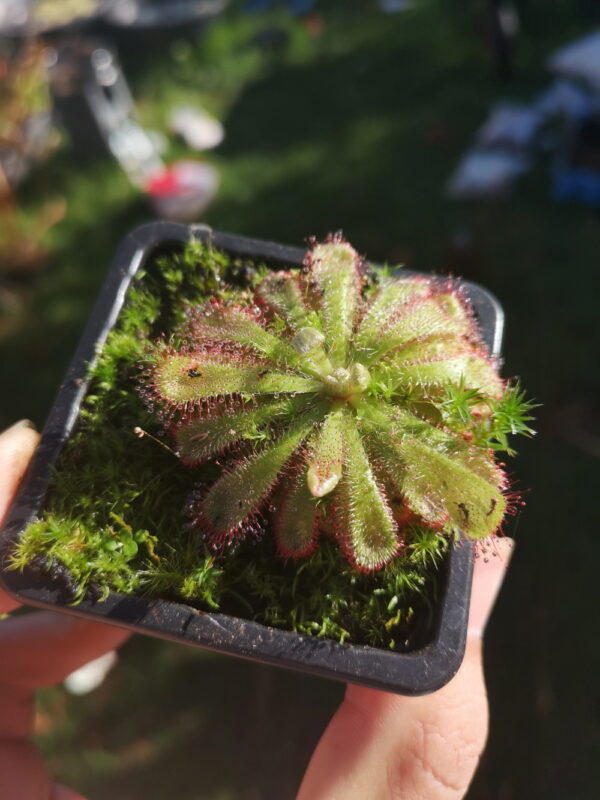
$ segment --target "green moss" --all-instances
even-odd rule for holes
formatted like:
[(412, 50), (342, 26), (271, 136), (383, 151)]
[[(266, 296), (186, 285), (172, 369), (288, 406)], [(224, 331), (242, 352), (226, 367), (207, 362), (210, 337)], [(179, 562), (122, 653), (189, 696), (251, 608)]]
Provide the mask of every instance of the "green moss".
[(226, 557), (212, 553), (187, 526), (183, 511), (193, 485), (211, 480), (218, 473), (214, 465), (186, 468), (172, 452), (159, 427), (135, 389), (148, 341), (164, 331), (177, 329), (187, 307), (211, 295), (227, 296), (229, 284), (240, 284), (263, 272), (258, 266), (239, 263), (194, 241), (182, 253), (160, 258), (137, 276), (121, 315), (92, 369), (90, 387), (80, 413), (79, 426), (61, 453), (41, 517), (24, 532), (13, 555), (13, 567), (44, 569), (64, 581), (75, 603), (87, 595), (102, 598), (111, 590), (180, 601), (205, 610), (216, 610), (315, 636), (403, 649), (429, 629), (439, 582), (438, 568), (447, 544), (443, 538), (422, 527), (413, 528), (403, 555), (375, 574), (362, 574), (349, 564), (329, 537), (323, 536), (321, 546), (308, 557), (293, 562), (277, 556), (273, 536), (247, 540)]

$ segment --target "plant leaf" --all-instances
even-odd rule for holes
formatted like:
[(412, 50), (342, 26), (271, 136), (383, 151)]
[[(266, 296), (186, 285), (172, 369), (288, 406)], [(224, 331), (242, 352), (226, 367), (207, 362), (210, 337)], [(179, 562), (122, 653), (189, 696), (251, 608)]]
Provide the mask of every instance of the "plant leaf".
[(336, 520), (336, 534), (350, 557), (361, 569), (369, 571), (379, 568), (391, 560), (397, 552), (399, 546), (396, 523), (383, 490), (377, 483), (354, 420), (348, 415), (347, 419), (345, 457), (342, 478), (332, 497)]
[(444, 359), (407, 363), (402, 363), (399, 359), (395, 366), (394, 374), (397, 379), (392, 387), (396, 390), (404, 386), (409, 387), (417, 385), (427, 389), (444, 387), (448, 384), (458, 384), (462, 379), (465, 389), (476, 390), (487, 396), (496, 397), (500, 396), (502, 391), (502, 381), (489, 361), (482, 357), (463, 352), (459, 355), (455, 355)]
[(287, 433), (251, 458), (244, 460), (232, 469), (224, 474), (212, 485), (201, 504), (202, 510), (208, 524), (217, 536), (225, 536), (240, 528), (247, 518), (257, 512), (263, 502), (271, 492), (280, 475), (282, 469), (297, 448), (310, 433), (317, 418), (318, 410), (314, 409), (301, 416)]
[[(418, 340), (390, 353), (370, 368), (373, 379), (376, 383), (383, 382), (391, 393), (404, 384), (413, 384), (420, 385), (419, 376), (419, 367), (430, 363), (443, 364), (433, 369), (442, 370), (445, 363), (455, 360), (465, 364), (468, 356), (472, 351), (463, 340), (452, 336), (435, 336), (422, 340)], [(450, 379), (454, 373), (450, 367), (449, 371)]]
[(427, 524), (439, 527), (446, 525), (473, 538), (480, 538), (494, 532), (498, 527), (506, 509), (506, 499), (502, 492), (506, 483), (505, 475), (495, 462), (491, 451), (470, 446), (463, 440), (401, 409), (388, 406), (385, 411), (391, 427), (369, 425), (369, 420), (361, 420), (369, 446), (375, 456), (378, 469), (384, 473), (389, 484), (402, 495), (405, 504)]
[(388, 278), (370, 301), (369, 307), (362, 319), (354, 338), (355, 346), (359, 349), (369, 350), (376, 345), (382, 328), (399, 306), (415, 297), (431, 295), (432, 280), (424, 278), (404, 278), (396, 279)]
[(373, 351), (368, 354), (367, 364), (376, 361), (388, 353), (418, 340), (436, 336), (449, 336), (460, 337), (473, 335), (473, 323), (465, 308), (460, 303), (454, 304), (455, 297), (449, 295), (439, 295), (432, 297), (417, 297), (401, 306), (381, 329)]
[(274, 527), (280, 554), (286, 557), (299, 557), (304, 556), (311, 552), (315, 545), (318, 529), (317, 499), (310, 492), (307, 484), (306, 469), (300, 469), (294, 482), (283, 498), (275, 518)]
[[(179, 457), (187, 465), (199, 464), (220, 453), (238, 441), (245, 441), (259, 435), (263, 426), (275, 421), (281, 422), (294, 413), (296, 406), (291, 401), (279, 400), (259, 405), (245, 404), (241, 409), (231, 413), (225, 412), (218, 415), (212, 415), (184, 421), (175, 429), (174, 436)], [(272, 437), (264, 431), (263, 435), (265, 439)]]
[(156, 393), (160, 399), (172, 405), (182, 405), (190, 403), (200, 403), (206, 398), (235, 393), (251, 394), (296, 393), (315, 392), (319, 384), (312, 379), (292, 373), (269, 371), (268, 364), (232, 356), (228, 358), (222, 354), (217, 355), (203, 352), (184, 354), (164, 354), (153, 369), (153, 377)]
[(414, 341), (389, 354), (383, 362), (388, 368), (400, 368), (406, 364), (412, 364), (430, 361), (439, 361), (457, 357), (471, 351), (463, 339), (455, 336), (441, 335), (436, 335), (428, 338)]
[(300, 275), (288, 272), (275, 272), (266, 276), (257, 287), (255, 292), (260, 301), (289, 323), (293, 328), (302, 325), (307, 325), (307, 317), (309, 311), (304, 301), (304, 296)]
[(465, 453), (457, 454), (444, 453), (422, 440), (407, 434), (394, 446), (402, 463), (402, 476), (398, 487), (402, 493), (408, 506), (426, 522), (433, 525), (448, 525), (472, 538), (482, 538), (495, 532), (502, 521), (506, 508), (506, 500), (500, 488), (487, 480), (496, 472), (491, 468), (484, 478), (485, 470), (481, 455), (473, 453), (471, 463)]
[(307, 484), (310, 494), (317, 498), (325, 496), (335, 489), (342, 475), (344, 448), (344, 430), (348, 423), (347, 414), (342, 407), (328, 414), (320, 429), (315, 435), (308, 466), (307, 475)]
[(321, 303), (323, 326), (329, 357), (335, 367), (345, 367), (346, 363), (348, 346), (352, 336), (354, 322), (360, 295), (361, 281), (358, 268), (359, 264), (358, 254), (349, 244), (342, 241), (334, 241), (318, 245), (311, 251), (309, 260), (310, 268), (322, 293)]
[(237, 307), (228, 307), (208, 304), (194, 311), (190, 318), (190, 333), (198, 341), (204, 340), (233, 343), (254, 350), (275, 363), (283, 363), (289, 366), (298, 366), (302, 364), (301, 356), (287, 343), (269, 331), (256, 320), (248, 309)]
[(498, 374), (496, 369), (491, 361), (486, 357), (482, 355), (472, 355), (467, 361), (463, 375), (464, 379), (464, 385), (469, 389), (477, 390), (491, 398), (498, 398), (502, 397), (504, 386), (504, 382)]

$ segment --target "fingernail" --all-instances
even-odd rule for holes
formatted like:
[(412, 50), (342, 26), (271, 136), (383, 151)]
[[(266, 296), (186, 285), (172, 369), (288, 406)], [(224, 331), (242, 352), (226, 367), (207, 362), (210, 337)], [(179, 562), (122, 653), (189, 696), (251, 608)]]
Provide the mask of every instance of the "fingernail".
[(482, 637), (496, 599), (505, 577), (514, 549), (514, 540), (507, 537), (495, 537), (487, 542), (484, 550), (479, 551), (476, 559), (474, 571), (468, 629), (468, 635)]

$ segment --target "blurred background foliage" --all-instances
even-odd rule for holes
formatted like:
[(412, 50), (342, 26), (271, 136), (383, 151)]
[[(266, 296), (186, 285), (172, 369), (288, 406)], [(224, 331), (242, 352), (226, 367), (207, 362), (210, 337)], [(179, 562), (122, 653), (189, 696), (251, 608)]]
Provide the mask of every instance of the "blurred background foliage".
[[(321, 0), (306, 17), (294, 16), (283, 4), (263, 13), (246, 14), (236, 1), (207, 28), (116, 44), (144, 126), (161, 131), (173, 105), (202, 105), (224, 123), (226, 139), (208, 158), (221, 172), (221, 190), (202, 220), (215, 228), (300, 246), (306, 237), (341, 228), (356, 247), (374, 260), (405, 264), (412, 269), (448, 271), (482, 283), (498, 296), (506, 311), (505, 375), (518, 375), (540, 404), (537, 439), (520, 443), (520, 457), (509, 466), (529, 505), (518, 521), (516, 554), (488, 634), (486, 662), (492, 710), (490, 743), (469, 796), (472, 800), (589, 800), (597, 785), (599, 644), (594, 634), (599, 543), (596, 499), (600, 453), (598, 327), (600, 220), (598, 211), (554, 202), (549, 189), (551, 156), (542, 152), (509, 201), (452, 202), (443, 193), (444, 184), (494, 100), (528, 98), (548, 81), (544, 60), (554, 48), (600, 25), (597, 3), (571, 0), (520, 0), (521, 29), (514, 46), (511, 81), (500, 80), (485, 34), (485, 1), (415, 0), (403, 14), (383, 15), (375, 2)], [(37, 719), (38, 741), (59, 778), (99, 800), (152, 800), (174, 795), (183, 800), (251, 800), (292, 798), (317, 737), (343, 694), (337, 684), (140, 638), (124, 647), (119, 666), (93, 694), (75, 698), (59, 687), (42, 693)], [(31, 270), (10, 265), (13, 240), (0, 230), (0, 300), (1, 426), (26, 416), (41, 426), (120, 238), (135, 225), (153, 217), (144, 197), (112, 160), (76, 158), (64, 138), (16, 189), (16, 213), (43, 255)], [(38, 224), (50, 202), (65, 204), (64, 216), (42, 232)], [(170, 139), (165, 160), (190, 156), (183, 143)]]

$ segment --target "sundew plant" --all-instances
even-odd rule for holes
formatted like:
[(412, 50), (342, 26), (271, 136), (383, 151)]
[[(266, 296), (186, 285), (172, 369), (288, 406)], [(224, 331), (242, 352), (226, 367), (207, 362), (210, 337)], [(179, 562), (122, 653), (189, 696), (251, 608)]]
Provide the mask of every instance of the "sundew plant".
[(483, 540), (501, 526), (503, 516), (515, 503), (496, 453), (512, 453), (509, 435), (529, 432), (530, 405), (517, 384), (503, 381), (481, 341), (467, 297), (458, 282), (393, 273), (366, 265), (340, 236), (310, 247), (303, 269), (274, 271), (193, 240), (182, 249), (150, 260), (136, 275), (125, 304), (93, 367), (75, 431), (60, 453), (42, 513), (19, 538), (12, 557), (12, 567), (48, 573), (65, 588), (67, 602), (106, 597), (110, 591), (182, 602), (205, 611), (218, 611), (308, 635), (403, 650), (428, 643), (448, 545), (467, 538)]
[(321, 537), (333, 537), (351, 564), (364, 572), (376, 571), (400, 557), (419, 526), (448, 539), (485, 537), (498, 531), (508, 507), (506, 476), (494, 457), (496, 449), (507, 448), (506, 433), (526, 429), (519, 388), (504, 382), (482, 343), (467, 298), (459, 285), (430, 278), (400, 278), (381, 275), (376, 283), (368, 282), (358, 253), (339, 235), (308, 250), (303, 271), (266, 273), (247, 290), (191, 308), (172, 345), (160, 340), (152, 352), (142, 391), (164, 421), (182, 461), (189, 466), (217, 459), (222, 466), (220, 477), (192, 493), (187, 512), (200, 537), (218, 552), (272, 529), (280, 557), (299, 559), (314, 551)]

